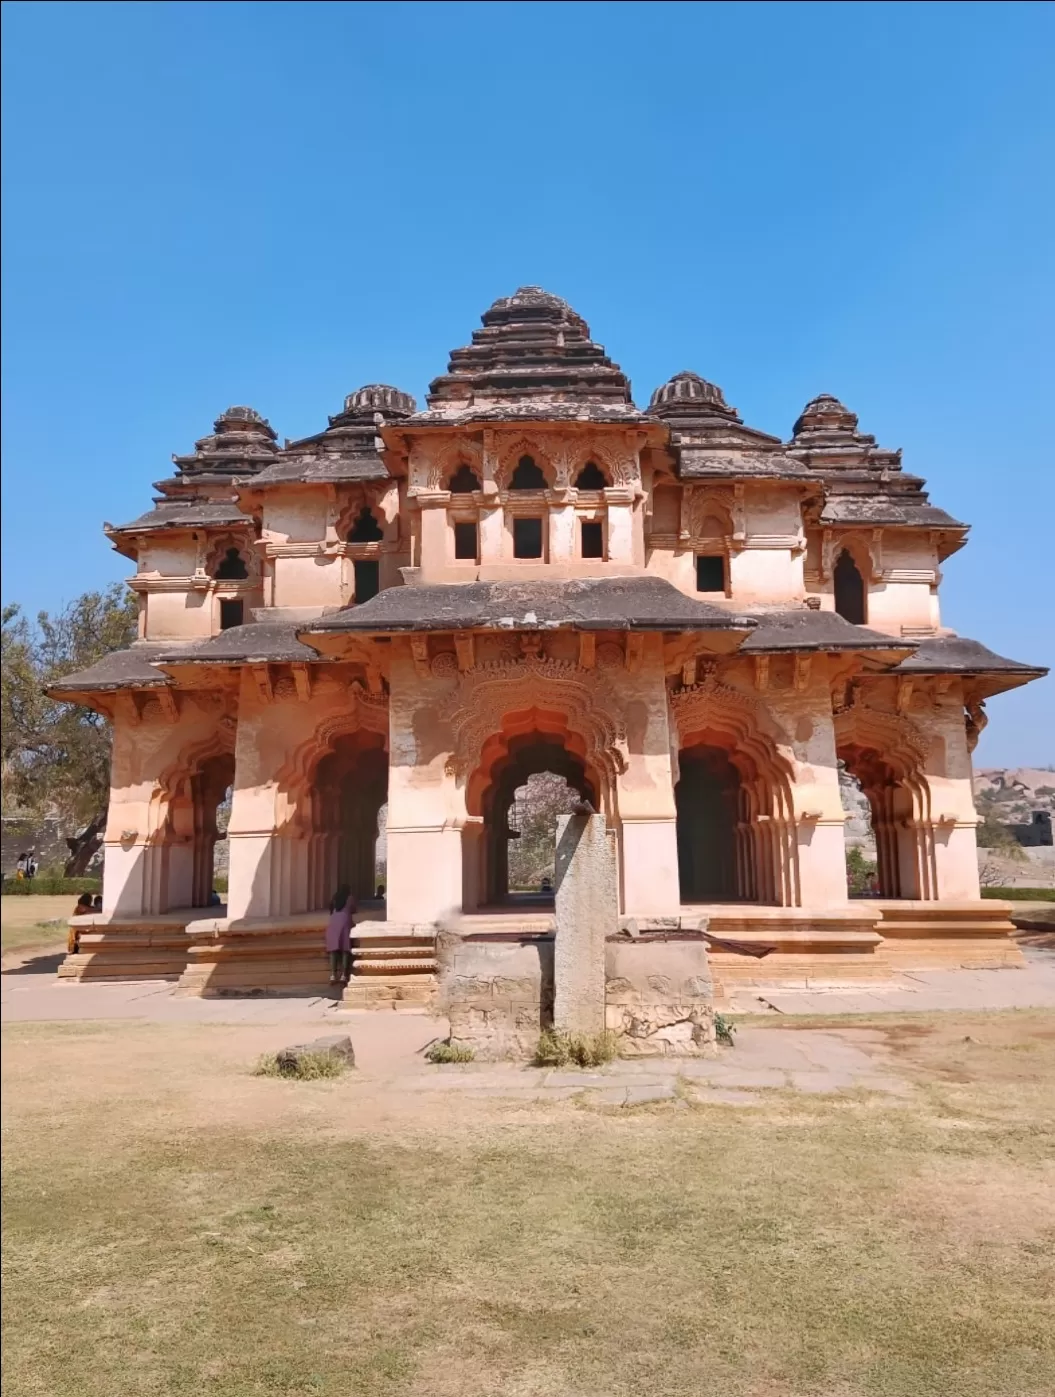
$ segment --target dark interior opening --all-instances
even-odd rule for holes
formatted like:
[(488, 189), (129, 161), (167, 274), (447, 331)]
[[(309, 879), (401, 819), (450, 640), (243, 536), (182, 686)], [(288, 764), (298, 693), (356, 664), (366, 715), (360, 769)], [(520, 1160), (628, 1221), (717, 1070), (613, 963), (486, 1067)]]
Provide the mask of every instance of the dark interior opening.
[(469, 466), (462, 463), (454, 473), (449, 481), (448, 488), (451, 493), (473, 493), (481, 488), (479, 479)]
[(696, 587), (698, 592), (711, 592), (724, 593), (726, 589), (726, 560), (724, 555), (698, 555), (696, 561)]
[(545, 475), (531, 456), (523, 456), (519, 461), (511, 477), (510, 486), (511, 490), (545, 490), (547, 486)]
[(581, 556), (585, 559), (604, 559), (604, 549), (603, 523), (595, 521), (581, 521)]
[(478, 553), (478, 525), (474, 522), (454, 522), (454, 553), (457, 560), (477, 561)]
[(232, 546), (226, 550), (224, 557), (216, 568), (214, 576), (218, 580), (246, 580), (248, 576), (248, 571), (246, 563), (237, 547)]
[(593, 461), (587, 463), (579, 473), (575, 481), (576, 488), (583, 490), (602, 490), (607, 487), (607, 482), (601, 470)]
[(240, 599), (221, 599), (219, 604), (220, 608), (220, 630), (225, 630), (242, 625), (244, 616), (244, 601)]
[(680, 888), (682, 902), (730, 901), (737, 897), (736, 836), (740, 777), (724, 750), (701, 746), (680, 754), (680, 779), (675, 789)]
[(541, 518), (514, 518), (513, 525), (514, 558), (537, 559), (543, 557), (543, 522)]
[(361, 603), (369, 600), (378, 594), (380, 589), (379, 578), (379, 562), (375, 560), (355, 560), (353, 564), (354, 576), (355, 602)]
[(866, 595), (864, 581), (858, 568), (850, 554), (844, 550), (840, 555), (835, 565), (834, 574), (835, 608), (837, 613), (852, 624), (863, 625), (866, 620)]
[(383, 531), (378, 521), (369, 507), (364, 506), (359, 513), (348, 536), (348, 542), (353, 544), (375, 542), (380, 542), (383, 538)]

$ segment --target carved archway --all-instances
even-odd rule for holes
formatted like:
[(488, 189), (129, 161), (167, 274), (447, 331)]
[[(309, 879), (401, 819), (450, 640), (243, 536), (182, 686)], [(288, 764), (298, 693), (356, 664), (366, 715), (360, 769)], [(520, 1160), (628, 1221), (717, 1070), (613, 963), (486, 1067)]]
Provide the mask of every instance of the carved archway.
[(856, 691), (852, 702), (834, 716), (837, 755), (860, 785), (870, 807), (872, 827), (876, 842), (879, 891), (881, 897), (932, 900), (937, 894), (935, 838), (929, 783), (924, 775), (929, 745), (917, 726), (906, 716), (869, 708)]
[(217, 811), (234, 779), (234, 722), (221, 722), (212, 736), (189, 746), (167, 767), (155, 783), (150, 802), (144, 873), (144, 911), (160, 913), (178, 908), (210, 906), (213, 889), (214, 853), (218, 836)]
[(276, 784), (275, 825), (270, 890), (272, 913), (284, 914), (325, 908), (338, 882), (348, 882), (358, 898), (369, 898), (374, 892), (374, 858), (379, 812), (387, 799), (388, 756), (388, 702), (381, 696), (371, 695), (357, 683), (348, 689), (348, 706), (340, 713), (318, 725), (313, 734), (296, 748), (279, 773)]
[[(673, 770), (676, 784), (682, 886), (687, 895), (705, 888), (710, 896), (718, 888), (740, 900), (790, 906), (801, 904), (796, 821), (791, 790), (794, 774), (793, 754), (785, 733), (753, 698), (718, 681), (712, 671), (698, 684), (676, 688), (670, 696)], [(732, 824), (725, 856), (731, 865), (718, 876), (701, 843), (715, 835), (718, 815)], [(715, 806), (704, 819), (704, 806)]]

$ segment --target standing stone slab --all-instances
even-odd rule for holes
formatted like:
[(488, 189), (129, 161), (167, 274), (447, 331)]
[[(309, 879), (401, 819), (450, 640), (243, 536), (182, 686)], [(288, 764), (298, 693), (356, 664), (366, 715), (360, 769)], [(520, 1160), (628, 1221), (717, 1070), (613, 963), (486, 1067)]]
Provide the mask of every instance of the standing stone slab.
[(605, 1027), (605, 948), (607, 936), (615, 933), (618, 927), (617, 875), (614, 852), (603, 815), (569, 815), (558, 819), (555, 868), (554, 1024), (558, 1030), (580, 1033), (601, 1033)]

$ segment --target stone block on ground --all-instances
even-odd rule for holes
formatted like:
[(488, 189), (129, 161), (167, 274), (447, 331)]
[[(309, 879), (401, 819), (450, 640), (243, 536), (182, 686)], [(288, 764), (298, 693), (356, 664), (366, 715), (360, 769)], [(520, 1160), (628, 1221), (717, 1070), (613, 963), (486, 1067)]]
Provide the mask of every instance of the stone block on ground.
[(276, 1055), (276, 1062), (281, 1071), (294, 1073), (301, 1059), (308, 1056), (320, 1056), (329, 1057), (339, 1061), (348, 1067), (354, 1067), (355, 1063), (354, 1049), (351, 1038), (347, 1035), (328, 1035), (303, 1043), (289, 1046), (280, 1050)]

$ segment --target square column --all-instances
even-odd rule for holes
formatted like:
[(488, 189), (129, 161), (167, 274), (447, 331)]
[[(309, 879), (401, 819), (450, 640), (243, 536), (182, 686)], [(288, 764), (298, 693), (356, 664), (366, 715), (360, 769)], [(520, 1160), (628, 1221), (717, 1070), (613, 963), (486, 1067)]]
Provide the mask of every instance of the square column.
[(462, 831), (466, 816), (464, 798), (454, 775), (447, 770), (450, 753), (450, 734), (435, 712), (448, 690), (429, 676), (417, 672), (407, 640), (397, 639), (392, 644), (390, 683), (390, 752), (387, 837), (388, 862), (387, 917), (391, 923), (432, 923), (460, 913), (463, 905), (463, 850)]

